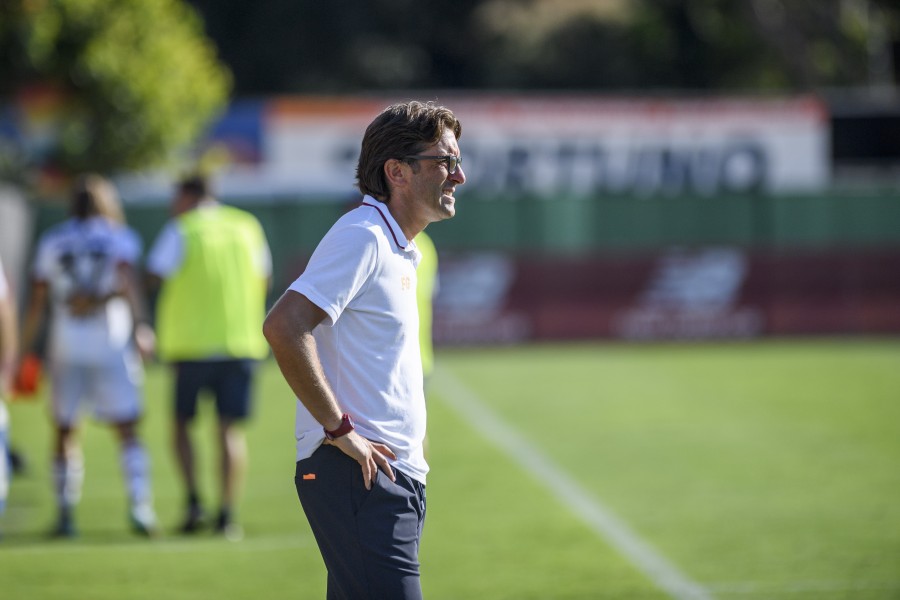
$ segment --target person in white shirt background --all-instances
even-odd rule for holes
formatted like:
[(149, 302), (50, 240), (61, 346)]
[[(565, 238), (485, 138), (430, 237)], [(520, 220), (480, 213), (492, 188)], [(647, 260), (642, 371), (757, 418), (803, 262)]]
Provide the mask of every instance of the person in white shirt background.
[(154, 335), (146, 320), (143, 293), (137, 278), (137, 264), (142, 250), (139, 236), (126, 225), (116, 190), (109, 180), (91, 173), (78, 179), (71, 194), (71, 217), (48, 230), (39, 238), (32, 271), (32, 282), (22, 330), (22, 352), (34, 352), (44, 322), (45, 306), (50, 305), (47, 359), (51, 378), (52, 418), (54, 425), (53, 455), (53, 480), (59, 516), (52, 534), (61, 537), (76, 536), (74, 510), (80, 498), (85, 465), (78, 437), (78, 427), (82, 410), (90, 406), (96, 419), (110, 425), (118, 435), (120, 459), (129, 499), (128, 517), (135, 532), (148, 536), (157, 533), (157, 520), (152, 504), (149, 455), (141, 441), (137, 429), (142, 413), (143, 355), (153, 353)]

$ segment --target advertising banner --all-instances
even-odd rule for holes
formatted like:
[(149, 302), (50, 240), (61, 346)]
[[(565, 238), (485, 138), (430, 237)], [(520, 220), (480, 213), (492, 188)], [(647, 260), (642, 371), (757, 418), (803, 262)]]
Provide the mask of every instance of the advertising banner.
[[(533, 96), (440, 95), (434, 100), (453, 109), (463, 124), (461, 147), (467, 179), (466, 192), (480, 197), (533, 195), (540, 196), (614, 194), (627, 195), (655, 195), (810, 192), (824, 189), (830, 181), (829, 124), (826, 107), (816, 98), (744, 99), (613, 98), (598, 96)], [(365, 126), (386, 106), (400, 98), (380, 97), (286, 97), (266, 100), (253, 105), (238, 102), (214, 129), (204, 147), (225, 162), (217, 181), (222, 196), (346, 199), (355, 193), (355, 166)], [(153, 179), (147, 177), (123, 182), (134, 196), (154, 196)]]

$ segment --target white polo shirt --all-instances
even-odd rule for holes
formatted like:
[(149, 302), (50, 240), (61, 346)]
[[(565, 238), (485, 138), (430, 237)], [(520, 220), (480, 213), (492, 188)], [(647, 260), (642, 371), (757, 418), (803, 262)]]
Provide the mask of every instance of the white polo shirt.
[[(366, 195), (362, 205), (341, 217), (323, 238), (314, 252), (305, 271), (288, 289), (302, 294), (327, 313), (327, 317), (313, 332), (323, 369), (342, 410), (351, 415), (358, 433), (371, 440), (384, 443), (398, 456), (392, 466), (424, 484), (428, 468), (423, 451), (426, 423), (426, 414), (418, 333), (418, 316), (416, 300), (416, 268), (421, 256), (414, 243), (407, 239), (385, 205)], [(296, 420), (297, 460), (309, 457), (325, 439), (323, 429), (298, 399)]]

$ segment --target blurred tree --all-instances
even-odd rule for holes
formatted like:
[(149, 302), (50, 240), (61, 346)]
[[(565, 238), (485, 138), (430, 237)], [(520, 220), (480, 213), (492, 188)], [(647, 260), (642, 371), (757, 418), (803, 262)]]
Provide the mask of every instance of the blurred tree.
[(900, 4), (895, 0), (459, 0), (452, 5), (406, 0), (268, 0), (251, 4), (243, 0), (190, 0), (205, 17), (208, 34), (219, 43), (221, 56), (233, 67), (238, 94), (357, 92), (396, 89), (547, 89), (592, 90), (798, 91), (835, 86), (859, 86), (890, 75), (891, 42), (900, 39)]
[(483, 38), (489, 41), (491, 77), (504, 85), (517, 88), (725, 90), (800, 91), (837, 86), (868, 85), (873, 53), (890, 52), (890, 36), (883, 23), (896, 22), (900, 9), (895, 0), (632, 0), (534, 2), (529, 0), (489, 0), (482, 5), (479, 22)]
[(390, 89), (470, 87), (482, 59), (477, 46), (467, 35), (469, 17), (479, 4), (480, 0), (458, 0), (451, 5), (409, 0), (270, 0), (252, 3), (241, 0), (189, 0), (204, 17), (208, 35), (217, 41), (220, 54), (234, 72), (237, 93), (248, 95), (290, 92), (321, 93)]
[[(0, 12), (0, 106), (6, 106), (13, 131), (3, 148), (5, 171), (0, 177), (9, 178), (21, 173), (54, 172), (65, 174), (89, 170), (104, 172), (144, 168), (161, 163), (178, 148), (190, 144), (227, 101), (231, 81), (228, 69), (216, 59), (214, 46), (204, 36), (201, 22), (193, 9), (180, 0), (2, 0)], [(18, 142), (9, 146), (10, 137)]]
[(874, 5), (869, 1), (849, 0), (794, 0), (790, 2), (773, 0), (741, 0), (742, 12), (759, 36), (761, 43), (777, 56), (779, 65), (794, 88), (807, 89), (831, 86), (865, 85), (869, 83), (870, 43), (873, 30), (880, 25), (869, 18)]

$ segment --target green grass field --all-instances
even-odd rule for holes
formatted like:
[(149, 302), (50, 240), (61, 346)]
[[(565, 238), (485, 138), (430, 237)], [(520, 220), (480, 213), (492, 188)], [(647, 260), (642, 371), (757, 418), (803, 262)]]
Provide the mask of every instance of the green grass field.
[[(817, 340), (718, 344), (656, 345), (581, 344), (441, 351), (438, 372), (429, 387), (429, 458), (428, 513), (421, 557), (425, 593), (428, 599), (617, 599), (678, 597), (760, 599), (900, 599), (900, 340)], [(230, 542), (207, 535), (187, 539), (170, 533), (151, 541), (135, 538), (127, 530), (125, 500), (112, 433), (90, 423), (84, 431), (87, 470), (77, 540), (52, 541), (43, 536), (54, 518), (48, 471), (49, 436), (44, 403), (13, 403), (13, 441), (29, 458), (30, 472), (14, 480), (7, 513), (0, 521), (0, 596), (5, 600), (77, 599), (324, 598), (324, 569), (293, 490), (293, 401), (272, 362), (264, 365), (257, 390), (257, 413), (249, 427), (251, 467), (240, 515), (246, 534), (242, 542)], [(181, 516), (182, 499), (168, 447), (169, 374), (159, 366), (149, 368), (144, 436), (152, 448), (158, 513), (171, 532)], [(212, 414), (204, 413), (199, 430), (207, 499), (215, 496)]]

